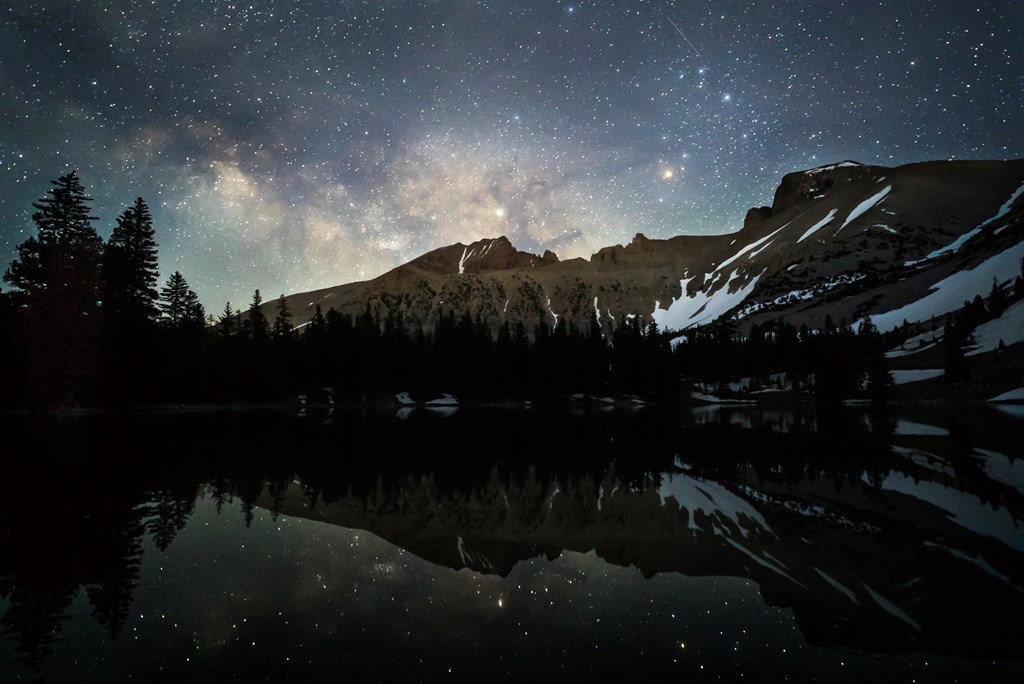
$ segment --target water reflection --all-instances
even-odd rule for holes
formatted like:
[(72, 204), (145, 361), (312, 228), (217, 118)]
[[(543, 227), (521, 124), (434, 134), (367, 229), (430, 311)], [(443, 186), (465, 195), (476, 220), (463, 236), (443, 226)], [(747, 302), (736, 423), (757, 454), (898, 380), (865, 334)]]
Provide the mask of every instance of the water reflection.
[[(155, 591), (139, 572), (151, 557), (203, 570), (194, 581), (213, 585), (219, 548), (237, 545), (241, 532), (229, 528), (183, 558), (175, 556), (176, 538), (204, 515), (240, 520), (263, 534), (252, 545), (268, 558), (287, 545), (296, 556), (294, 573), (314, 574), (325, 588), (339, 574), (338, 560), (320, 559), (323, 568), (301, 567), (315, 535), (329, 527), (302, 525), (284, 539), (267, 533), (283, 520), (305, 519), (374, 535), (440, 569), (470, 570), (474, 576), (514, 577), (554, 558), (600, 558), (607, 567), (636, 567), (644, 577), (736, 577), (756, 584), (766, 606), (790, 608), (805, 642), (845, 652), (879, 655), (926, 652), (997, 660), (1024, 656), (1014, 625), (1024, 609), (1024, 477), (1018, 419), (992, 411), (970, 416), (918, 412), (894, 417), (855, 411), (824, 414), (727, 408), (681, 414), (649, 407), (640, 412), (468, 411), (444, 419), (424, 411), (400, 419), (334, 411), (331, 426), (314, 414), (301, 421), (271, 413), (83, 418), (63, 424), (8, 417), (4, 433), (14, 435), (9, 488), (0, 504), (0, 596), (4, 597), (3, 635), (21, 676), (64, 658), (86, 659), (75, 643), (56, 645), (75, 621), (90, 620), (106, 632), (109, 643), (121, 642), (139, 591)], [(399, 556), (372, 562), (353, 553), (369, 579), (395, 570)], [(257, 583), (261, 560), (251, 568), (232, 568), (232, 582)], [(525, 631), (542, 629), (549, 616), (522, 616)], [(432, 576), (415, 600), (431, 600)], [(415, 624), (429, 636), (431, 624)]]

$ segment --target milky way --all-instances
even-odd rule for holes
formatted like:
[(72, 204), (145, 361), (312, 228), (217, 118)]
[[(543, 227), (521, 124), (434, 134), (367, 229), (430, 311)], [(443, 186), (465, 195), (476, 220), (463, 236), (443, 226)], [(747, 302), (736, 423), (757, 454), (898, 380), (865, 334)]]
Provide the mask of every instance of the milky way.
[(59, 175), (76, 168), (91, 195), (100, 233), (107, 237), (117, 214), (140, 195), (152, 206), (163, 276), (180, 269), (211, 311), (246, 302), (255, 287), (270, 296), (369, 278), (437, 246), (502, 235), (528, 251), (554, 250), (561, 258), (587, 256), (603, 245), (627, 242), (637, 231), (653, 238), (738, 230), (747, 207), (768, 202), (783, 173), (843, 159), (891, 165), (931, 159), (1000, 159), (1024, 157), (1024, 4), (1014, 0), (967, 4), (961, 0), (810, 2), (474, 2), (239, 0), (15, 0), (0, 12), (0, 268), (13, 259), (16, 245), (33, 233), (31, 206)]

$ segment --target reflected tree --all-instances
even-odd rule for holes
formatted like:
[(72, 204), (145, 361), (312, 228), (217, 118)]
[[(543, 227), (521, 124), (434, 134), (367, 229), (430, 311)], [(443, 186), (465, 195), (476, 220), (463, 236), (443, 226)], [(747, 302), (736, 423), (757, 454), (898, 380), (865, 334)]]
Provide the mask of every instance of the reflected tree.
[(185, 528), (189, 517), (194, 509), (196, 496), (198, 495), (198, 487), (194, 487), (191, 492), (178, 493), (168, 490), (161, 491), (156, 494), (149, 506), (149, 517), (146, 523), (146, 531), (151, 535), (154, 545), (161, 551), (165, 551), (170, 545), (179, 531)]

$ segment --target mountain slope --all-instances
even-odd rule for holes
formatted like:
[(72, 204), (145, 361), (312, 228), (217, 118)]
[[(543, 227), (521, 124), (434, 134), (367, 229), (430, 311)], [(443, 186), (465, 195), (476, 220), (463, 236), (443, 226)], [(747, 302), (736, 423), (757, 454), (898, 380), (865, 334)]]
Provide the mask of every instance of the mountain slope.
[(714, 236), (682, 236), (656, 241), (637, 234), (629, 244), (603, 248), (590, 258), (561, 261), (550, 251), (540, 256), (519, 251), (504, 237), (438, 248), (374, 279), (287, 297), (298, 324), (311, 318), (315, 306), (355, 315), (367, 310), (400, 316), (406, 324), (430, 327), (448, 311), (483, 317), (494, 328), (506, 321), (555, 325), (559, 320), (615, 326), (634, 316), (676, 330), (724, 319), (755, 322), (783, 316), (794, 323), (820, 327), (828, 314), (836, 321), (872, 315), (882, 330), (951, 311), (976, 294), (988, 294), (993, 278), (1004, 283), (1020, 273), (1024, 219), (1024, 160), (1007, 161), (934, 161), (895, 167), (871, 166), (849, 161), (785, 175), (775, 193), (772, 206), (750, 209), (739, 232)]

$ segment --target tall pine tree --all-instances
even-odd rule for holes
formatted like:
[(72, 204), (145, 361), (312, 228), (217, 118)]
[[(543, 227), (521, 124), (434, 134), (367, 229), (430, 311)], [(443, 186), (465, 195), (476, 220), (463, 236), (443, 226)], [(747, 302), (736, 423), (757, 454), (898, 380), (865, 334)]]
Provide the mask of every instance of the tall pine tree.
[(130, 332), (156, 321), (159, 314), (157, 285), (158, 271), (157, 246), (149, 208), (141, 197), (117, 218), (117, 223), (107, 243), (104, 255), (104, 271), (106, 283), (106, 294), (104, 298), (104, 307), (109, 317), (113, 319), (119, 327), (127, 327)]
[(263, 301), (259, 289), (255, 289), (253, 297), (249, 309), (249, 315), (248, 320), (251, 327), (251, 334), (254, 341), (260, 342), (266, 340), (269, 334), (269, 324), (266, 317), (261, 308)]
[(75, 171), (52, 182), (53, 188), (47, 192), (48, 196), (33, 204), (35, 211), (32, 218), (38, 229), (38, 237), (31, 237), (18, 246), (18, 257), (10, 265), (3, 279), (19, 290), (28, 309), (58, 305), (65, 309), (88, 315), (95, 308), (99, 293), (99, 265), (103, 243), (91, 223), (97, 219), (89, 214), (91, 197), (87, 197)]
[(283, 294), (279, 297), (277, 313), (273, 327), (273, 333), (276, 338), (283, 338), (288, 337), (291, 333), (293, 328), (291, 322), (292, 317), (286, 300)]
[(39, 234), (31, 237), (17, 247), (18, 255), (4, 274), (4, 281), (17, 288), (15, 295), (22, 317), (21, 331), (24, 339), (26, 373), (36, 400), (48, 404), (75, 403), (88, 393), (88, 386), (99, 371), (99, 309), (102, 290), (100, 268), (102, 241), (94, 228), (88, 197), (76, 173), (72, 172), (55, 181), (45, 197), (34, 203), (33, 219)]
[(150, 389), (146, 367), (152, 360), (155, 323), (159, 314), (157, 284), (158, 269), (157, 248), (149, 209), (142, 198), (137, 198), (134, 204), (121, 213), (105, 248), (103, 258), (104, 287), (103, 308), (105, 328), (104, 355), (105, 394), (107, 402), (120, 403), (147, 397)]
[(205, 309), (201, 303), (197, 293), (191, 289), (188, 289), (185, 295), (184, 306), (184, 317), (182, 326), (192, 330), (204, 330), (206, 325), (206, 316)]
[(185, 278), (179, 271), (175, 271), (169, 278), (165, 286), (161, 289), (159, 307), (162, 313), (162, 322), (167, 326), (173, 328), (180, 328), (185, 325), (189, 315), (188, 309), (190, 302), (189, 294), (191, 291)]
[(230, 302), (226, 302), (223, 312), (218, 316), (217, 331), (223, 339), (229, 339), (235, 336), (237, 328), (237, 319), (231, 307)]

